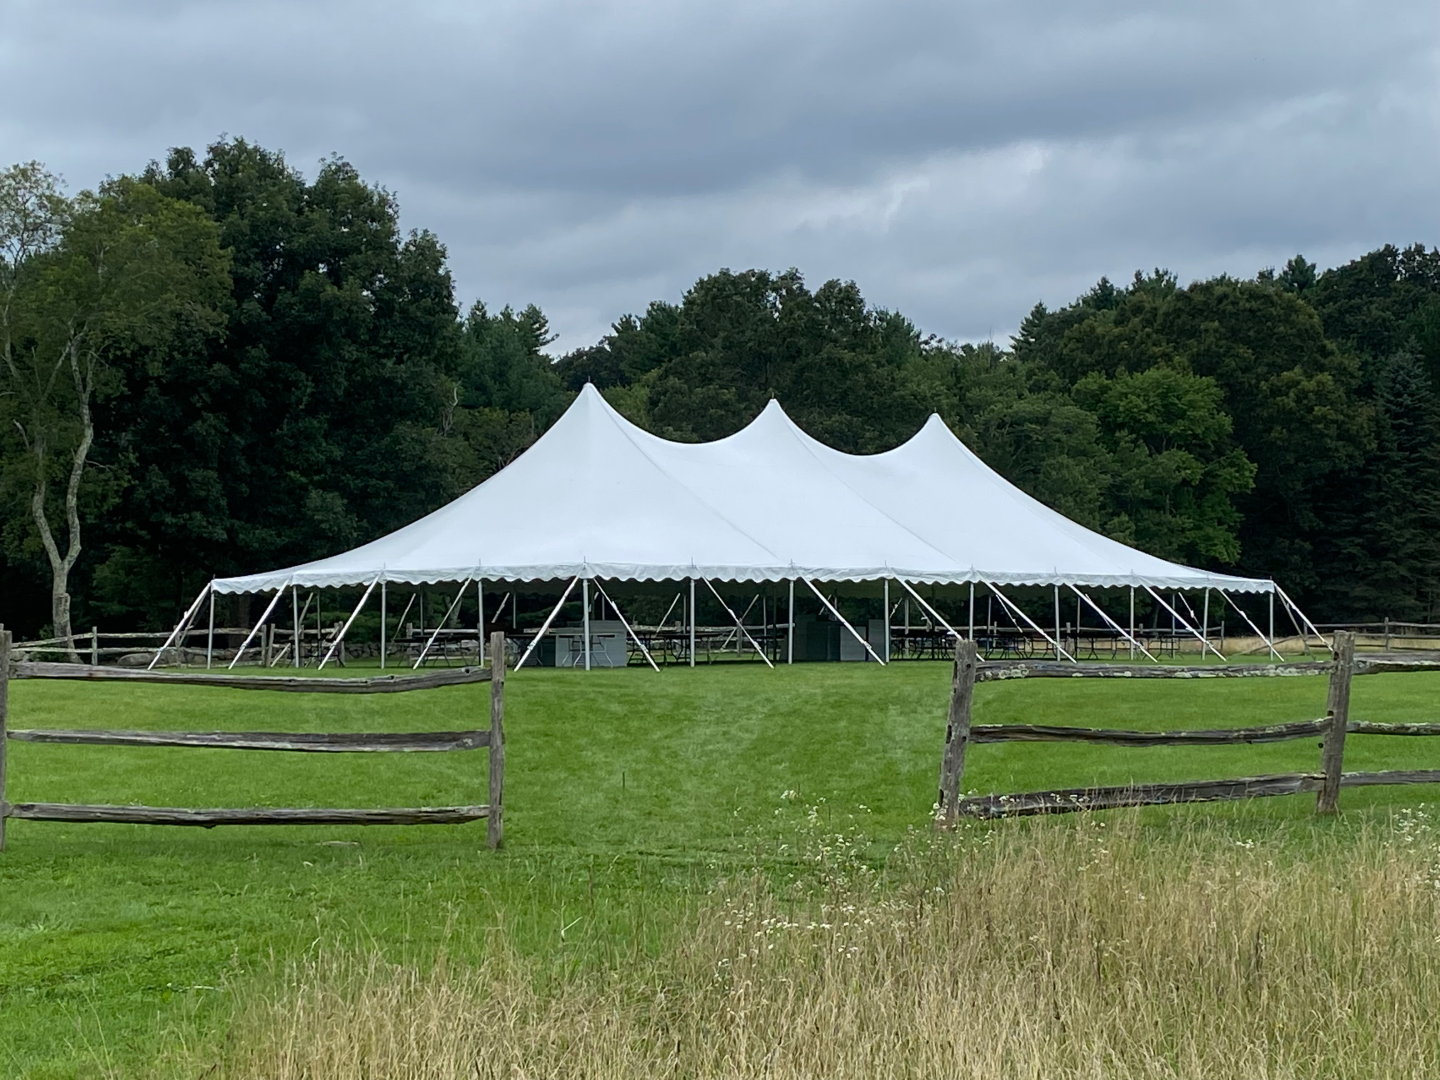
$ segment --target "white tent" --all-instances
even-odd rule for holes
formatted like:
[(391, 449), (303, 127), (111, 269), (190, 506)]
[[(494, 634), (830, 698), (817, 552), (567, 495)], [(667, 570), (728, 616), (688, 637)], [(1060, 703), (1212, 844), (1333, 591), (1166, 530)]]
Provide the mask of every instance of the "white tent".
[(749, 426), (727, 438), (697, 445), (666, 441), (628, 422), (588, 384), (562, 418), (514, 462), (455, 501), (403, 528), (345, 553), (294, 567), (211, 582), (212, 593), (257, 593), (296, 587), (374, 586), (379, 583), (710, 580), (843, 582), (896, 580), (908, 588), (921, 583), (1133, 588), (1277, 593), (1273, 581), (1209, 573), (1155, 557), (1084, 528), (1025, 494), (983, 463), (934, 414), (913, 438), (891, 451), (865, 457), (838, 452), (805, 434), (773, 400)]

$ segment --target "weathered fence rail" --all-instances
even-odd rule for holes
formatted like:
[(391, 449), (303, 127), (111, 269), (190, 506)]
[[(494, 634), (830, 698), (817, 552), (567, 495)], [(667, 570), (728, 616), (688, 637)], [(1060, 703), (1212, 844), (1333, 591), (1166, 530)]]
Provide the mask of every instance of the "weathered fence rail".
[[(1355, 658), (1353, 633), (1336, 631), (1333, 660), (1268, 665), (1160, 666), (1101, 664), (1076, 665), (1046, 661), (1006, 663), (979, 663), (974, 642), (958, 642), (940, 778), (937, 824), (948, 824), (962, 816), (988, 818), (1276, 796), (1315, 791), (1318, 812), (1334, 812), (1341, 788), (1387, 784), (1440, 783), (1440, 770), (1399, 770), (1343, 773), (1345, 735), (1440, 736), (1440, 723), (1388, 723), (1349, 720), (1349, 689), (1352, 676), (1411, 671), (1440, 671), (1440, 661), (1389, 657)], [(1330, 675), (1326, 717), (1265, 726), (1160, 732), (1034, 724), (971, 725), (974, 684), (981, 682), (1033, 678), (1147, 678), (1188, 679), (1315, 676)], [(1322, 736), (1321, 771), (1186, 782), (1137, 784), (963, 797), (959, 794), (968, 745), (1008, 742), (1094, 743), (1133, 747), (1189, 745), (1202, 746), (1260, 744), (1307, 738)]]
[[(457, 824), (486, 818), (488, 846), (496, 849), (503, 841), (504, 708), (505, 656), (502, 633), (493, 634), (490, 667), (364, 678), (268, 676), (247, 677), (208, 673), (172, 673), (10, 660), (11, 635), (0, 627), (0, 851), (4, 848), (6, 819), (87, 823), (100, 822), (213, 827), (218, 825), (297, 824), (360, 825), (385, 824)], [(7, 745), (10, 741), (62, 745), (227, 749), (314, 753), (445, 752), (489, 749), (489, 802), (481, 805), (405, 808), (193, 808), (36, 802), (10, 803), (6, 796)], [(233, 689), (309, 693), (395, 693), (487, 682), (491, 685), (488, 727), (459, 731), (354, 733), (306, 732), (145, 731), (94, 729), (12, 729), (8, 727), (8, 691), (10, 679), (55, 679), (205, 686)]]

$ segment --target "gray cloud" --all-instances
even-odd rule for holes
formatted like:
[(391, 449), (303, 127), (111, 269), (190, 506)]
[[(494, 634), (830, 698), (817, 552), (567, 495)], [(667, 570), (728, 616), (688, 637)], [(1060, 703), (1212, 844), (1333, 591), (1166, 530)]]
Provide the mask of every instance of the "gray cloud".
[(1008, 334), (1036, 299), (1063, 304), (1099, 276), (1164, 265), (1186, 278), (1224, 271), (1247, 274), (1301, 250), (1326, 265), (1386, 242), (1440, 242), (1434, 183), (1440, 156), (1440, 25), (1429, 2), (1017, 3), (873, 2), (587, 3), (534, 0), (506, 3), (78, 3), (1, 0), (0, 63), (8, 74), (0, 157), (41, 158), (79, 187), (140, 166), (174, 144), (201, 146), (224, 131), (284, 150), (301, 167), (335, 151), (399, 195), (408, 226), (431, 228), (447, 242), (462, 296), (545, 307), (567, 348), (590, 342), (621, 314), (657, 297), (676, 298), (696, 276), (722, 266), (800, 267), (812, 279), (855, 278), (873, 302), (905, 311), (927, 331), (964, 339)]

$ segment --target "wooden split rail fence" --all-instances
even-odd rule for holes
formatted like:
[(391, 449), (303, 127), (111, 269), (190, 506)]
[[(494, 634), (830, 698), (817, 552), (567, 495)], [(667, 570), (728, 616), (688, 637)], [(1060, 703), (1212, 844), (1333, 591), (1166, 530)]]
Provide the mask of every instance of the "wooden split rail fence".
[[(498, 848), (503, 840), (504, 718), (505, 653), (502, 633), (492, 635), (491, 666), (406, 675), (354, 678), (263, 676), (160, 672), (36, 662), (10, 662), (11, 634), (0, 627), (0, 851), (4, 846), (6, 820), (15, 819), (80, 823), (103, 822), (197, 826), (277, 824), (369, 825), (378, 824), (458, 824), (486, 818), (488, 846)], [(189, 808), (28, 802), (11, 804), (6, 797), (6, 748), (10, 742), (129, 747), (168, 747), (303, 752), (440, 752), (488, 749), (489, 803), (482, 805), (406, 808)], [(309, 733), (68, 729), (46, 730), (8, 728), (8, 684), (12, 677), (191, 685), (286, 692), (368, 694), (403, 692), (487, 682), (491, 685), (489, 722), (487, 728), (413, 733)]]
[[(1336, 632), (1333, 661), (1217, 666), (1184, 665), (1154, 666), (1043, 662), (979, 663), (974, 642), (958, 642), (939, 787), (937, 825), (947, 825), (964, 816), (986, 818), (1214, 801), (1317, 792), (1317, 812), (1335, 812), (1342, 787), (1440, 782), (1440, 769), (1343, 772), (1344, 739), (1349, 733), (1395, 736), (1440, 736), (1440, 723), (1381, 723), (1349, 720), (1350, 683), (1353, 676), (1406, 671), (1440, 671), (1440, 662), (1380, 657), (1355, 658), (1353, 633)], [(1323, 718), (1260, 727), (1159, 732), (1026, 724), (972, 725), (973, 688), (977, 682), (1027, 678), (1194, 679), (1311, 676), (1330, 674), (1327, 712)], [(960, 789), (969, 744), (1007, 742), (1073, 742), (1134, 747), (1187, 745), (1198, 746), (1258, 744), (1314, 737), (1322, 737), (1320, 771), (1169, 783), (1152, 783), (963, 797)]]

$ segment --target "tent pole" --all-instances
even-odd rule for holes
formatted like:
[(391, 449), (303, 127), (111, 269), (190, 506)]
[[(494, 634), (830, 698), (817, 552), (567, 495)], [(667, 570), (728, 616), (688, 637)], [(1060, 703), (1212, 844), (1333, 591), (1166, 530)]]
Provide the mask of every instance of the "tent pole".
[(460, 604), (470, 580), (468, 578), (461, 586), (454, 601), (447, 610), (445, 615), (437, 623), (435, 628), (412, 668), (415, 671), (423, 662), (438, 636)]
[(1128, 634), (1086, 594), (1070, 582), (1069, 587), (1077, 594), (1077, 626), (1079, 617), (1079, 603), (1081, 598), (1093, 609), (1097, 612), (1106, 623), (1127, 639), (1129, 643), (1132, 660), (1137, 646), (1143, 654), (1153, 662), (1158, 662), (1155, 657), (1146, 650), (1133, 635), (1133, 611), (1132, 609), (1131, 632)]
[(1269, 626), (1269, 639), (1272, 643), (1275, 639), (1275, 628), (1274, 605), (1275, 595), (1273, 589), (1268, 594)]
[(206, 666), (207, 670), (211, 668), (213, 660), (213, 655), (215, 624), (215, 595), (212, 582), (209, 601), (209, 615), (206, 657)]
[(292, 586), (292, 599), (293, 633), (292, 643), (293, 663), (294, 668), (299, 669), (301, 665), (300, 660), (300, 616), (298, 598), (298, 583)]
[(879, 657), (866, 639), (860, 635), (848, 621), (841, 614), (836, 606), (830, 602), (809, 578), (803, 578), (806, 583), (825, 606), (856, 640), (860, 642), (870, 656), (884, 666), (885, 662)]
[(324, 657), (317, 668), (317, 671), (323, 668), (343, 641), (346, 634), (379, 582), (382, 575), (377, 574), (365, 591), (356, 607), (332, 642)]
[(884, 630), (884, 644), (885, 662), (889, 662), (891, 658), (890, 634), (889, 580), (887, 576), (883, 582)]
[(388, 582), (382, 576), (380, 608), (381, 615), (380, 626), (380, 669), (385, 671), (386, 663), (387, 635), (387, 602)]
[(562, 594), (559, 600), (536, 634), (516, 665), (516, 669), (523, 667), (525, 662), (547, 632), (573, 590), (576, 583), (580, 580), (578, 576), (573, 579)]
[(1204, 595), (1202, 614), (1202, 634), (1208, 642), (1210, 595), (1210, 590), (1207, 585)]
[(1129, 587), (1129, 628), (1130, 648), (1129, 657), (1132, 661), (1135, 656), (1135, 589), (1133, 585)]
[(591, 668), (591, 661), (590, 650), (591, 646), (590, 623), (590, 593), (589, 589), (590, 579), (586, 578), (582, 580), (582, 631), (584, 643), (584, 669), (588, 672)]
[(1058, 662), (1061, 658), (1061, 622), (1058, 584), (1053, 586), (1054, 602), (1055, 632), (1055, 643), (1056, 653), (1055, 658)]
[(773, 669), (774, 666), (745, 628), (740, 619), (723, 599), (708, 578), (703, 579), (707, 586), (736, 625), (743, 637), (750, 642), (767, 666)]
[(975, 584), (972, 580), (969, 584), (968, 625), (968, 640), (973, 642), (975, 638)]
[(1283, 662), (1283, 658), (1274, 647), (1273, 636), (1267, 639), (1266, 637), (1238, 604), (1222, 589), (1217, 589), (1223, 600), (1227, 601), (1242, 618), (1250, 629), (1265, 643), (1271, 655)]
[(692, 574), (689, 580), (689, 666), (693, 668), (696, 663), (695, 653), (696, 648), (695, 578)]
[(485, 666), (485, 628), (483, 582), (483, 578), (476, 578), (477, 589), (478, 619), (477, 623), (479, 640), (478, 653), (478, 666)]
[(788, 583), (787, 632), (787, 665), (793, 664), (794, 638), (796, 621), (795, 614), (795, 583), (793, 577)]
[(596, 587), (604, 601), (608, 603), (621, 622), (627, 632), (640, 649), (652, 668), (658, 673), (660, 670), (647, 647), (635, 632), (618, 607), (605, 591), (598, 578), (594, 580)]
[(995, 597), (999, 599), (1004, 607), (1017, 614), (1049, 644), (1053, 645), (1057, 649), (1057, 654), (1072, 662), (1076, 662), (1060, 645), (1058, 639), (1052, 641), (1047, 633), (1011, 600), (1003, 594), (993, 582), (985, 582), (987, 586)]
[(255, 626), (247, 635), (239, 649), (228, 666), (227, 670), (233, 669), (250, 642), (269, 617), (283, 594), (285, 586), (281, 586), (276, 593)]
[[(147, 666), (147, 670), (153, 669), (163, 653), (180, 635), (190, 620), (194, 617), (211, 586), (207, 584), (197, 596), (160, 648)], [(182, 655), (183, 657), (183, 643), (181, 643)]]
[(955, 638), (960, 638), (958, 632), (946, 622), (930, 604), (923, 599), (904, 578), (896, 578), (900, 583), (920, 605), (922, 609), (933, 619), (945, 628)]
[(1222, 662), (1227, 662), (1225, 657), (1217, 652), (1199, 632), (1181, 617), (1175, 609), (1165, 602), (1161, 596), (1154, 591), (1155, 590), (1146, 584), (1145, 589), (1171, 614), (1173, 624), (1175, 620), (1202, 643), (1202, 659), (1207, 648), (1216, 654)]

